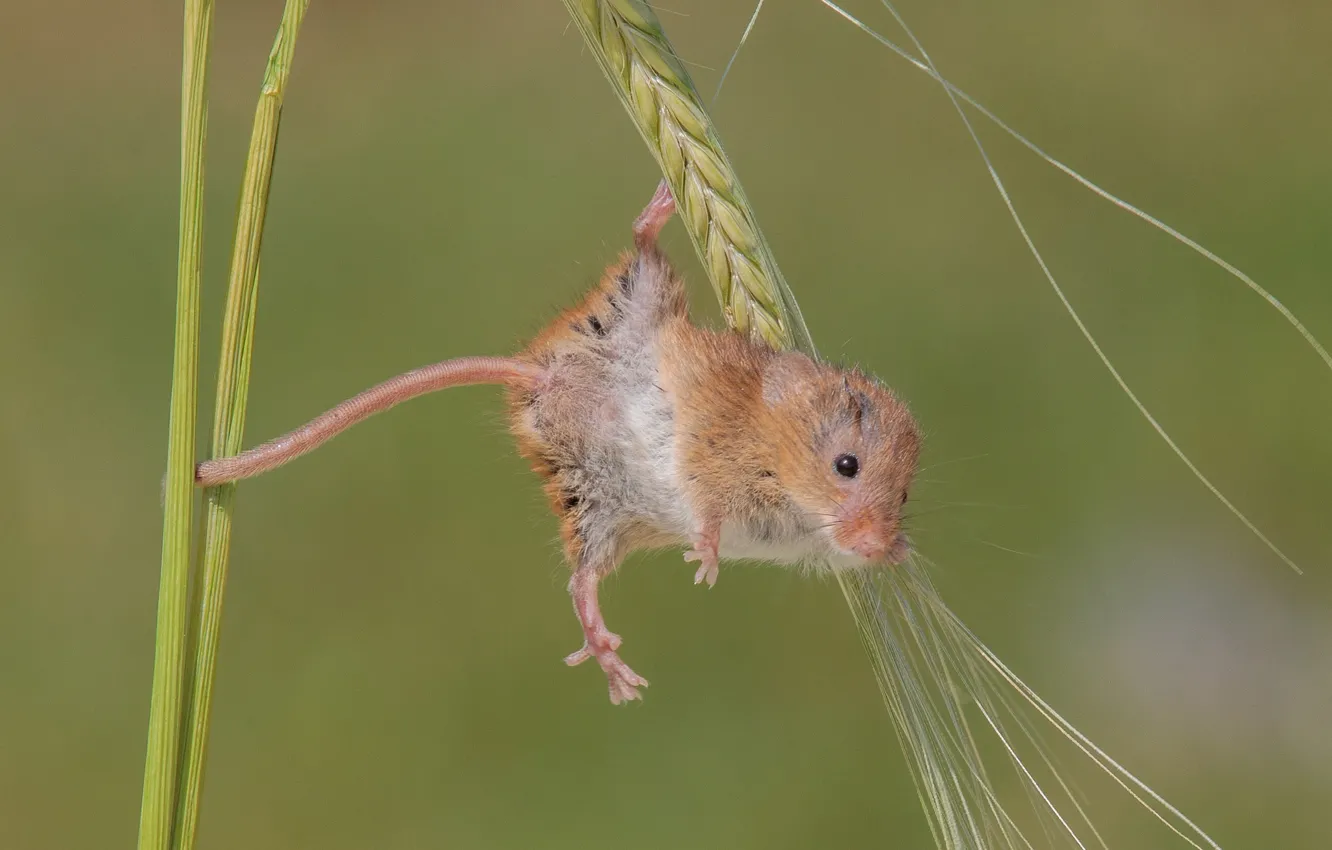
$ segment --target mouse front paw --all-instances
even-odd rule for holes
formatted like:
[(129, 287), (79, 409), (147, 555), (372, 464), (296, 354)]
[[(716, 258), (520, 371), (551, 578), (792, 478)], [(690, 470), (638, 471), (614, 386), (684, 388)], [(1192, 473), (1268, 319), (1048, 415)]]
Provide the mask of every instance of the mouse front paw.
[(691, 549), (684, 554), (684, 560), (688, 562), (697, 561), (702, 562), (695, 574), (694, 582), (697, 586), (705, 581), (709, 587), (715, 586), (719, 573), (719, 566), (717, 554), (695, 549)]
[(702, 584), (705, 580), (709, 587), (715, 586), (719, 572), (719, 529), (714, 526), (706, 528), (703, 532), (693, 535), (694, 547), (684, 553), (684, 560), (688, 562), (699, 561), (700, 565), (695, 575), (694, 584)]

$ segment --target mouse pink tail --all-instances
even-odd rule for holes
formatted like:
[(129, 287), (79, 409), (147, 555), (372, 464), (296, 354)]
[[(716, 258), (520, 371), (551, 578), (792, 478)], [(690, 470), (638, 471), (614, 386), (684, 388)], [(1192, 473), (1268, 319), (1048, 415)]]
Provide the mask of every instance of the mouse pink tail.
[(385, 381), (347, 400), (294, 431), (234, 456), (213, 459), (197, 464), (195, 472), (196, 485), (207, 487), (252, 477), (281, 466), (311, 451), (353, 425), (409, 399), (446, 388), (474, 384), (498, 384), (514, 387), (530, 387), (538, 381), (544, 372), (538, 367), (513, 358), (489, 357), (466, 357), (441, 362), (413, 370)]

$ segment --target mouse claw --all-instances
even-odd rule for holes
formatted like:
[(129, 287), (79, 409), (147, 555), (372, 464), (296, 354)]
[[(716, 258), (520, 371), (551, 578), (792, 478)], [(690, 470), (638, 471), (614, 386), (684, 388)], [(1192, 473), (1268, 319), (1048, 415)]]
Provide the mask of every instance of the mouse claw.
[[(714, 562), (710, 565), (706, 562), (696, 570), (694, 581), (694, 585), (699, 585), (705, 581), (710, 588), (715, 586), (719, 573), (719, 566)], [(691, 557), (694, 553), (686, 553), (686, 560), (703, 560), (702, 556)]]
[(616, 705), (643, 698), (637, 688), (649, 686), (648, 681), (637, 674), (613, 652), (598, 657), (598, 662), (607, 676), (609, 697), (612, 703)]
[(565, 664), (569, 666), (576, 666), (581, 664), (593, 656), (593, 654), (585, 642), (584, 645), (577, 651), (567, 656), (563, 659)]
[(710, 550), (701, 551), (696, 548), (688, 551), (683, 555), (686, 562), (700, 561), (701, 564), (695, 574), (694, 584), (699, 585), (705, 581), (709, 587), (715, 586), (719, 572), (719, 566), (716, 554)]
[(695, 575), (694, 584), (698, 585), (705, 581), (710, 588), (715, 586), (719, 572), (719, 554), (718, 554), (720, 531), (716, 526), (705, 528), (704, 532), (693, 535), (694, 547), (684, 553), (684, 560), (688, 562), (699, 561), (700, 565)]

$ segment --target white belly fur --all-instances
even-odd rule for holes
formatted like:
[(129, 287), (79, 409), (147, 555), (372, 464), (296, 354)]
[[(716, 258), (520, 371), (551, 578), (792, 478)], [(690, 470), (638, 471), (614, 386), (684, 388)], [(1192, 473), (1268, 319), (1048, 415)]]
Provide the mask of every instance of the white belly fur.
[(674, 414), (671, 403), (656, 378), (655, 357), (633, 365), (639, 370), (651, 370), (651, 376), (645, 380), (642, 374), (623, 384), (626, 388), (622, 412), (625, 427), (623, 436), (624, 458), (630, 477), (642, 490), (636, 495), (640, 501), (639, 507), (660, 531), (678, 536), (681, 541), (687, 541), (695, 526), (693, 514), (679, 485), (678, 461), (675, 449)]

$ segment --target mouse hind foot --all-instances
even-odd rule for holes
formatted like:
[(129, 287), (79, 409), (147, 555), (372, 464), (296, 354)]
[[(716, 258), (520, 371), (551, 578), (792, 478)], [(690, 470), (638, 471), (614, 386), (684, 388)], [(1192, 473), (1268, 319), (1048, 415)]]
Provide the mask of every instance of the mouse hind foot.
[(599, 649), (593, 648), (590, 637), (579, 650), (563, 659), (570, 666), (576, 666), (591, 658), (595, 658), (607, 677), (609, 694), (612, 703), (618, 705), (622, 703), (641, 698), (638, 688), (648, 686), (649, 682), (634, 672), (618, 655), (614, 650), (603, 648)]
[(634, 223), (633, 230), (635, 245), (639, 250), (652, 249), (656, 247), (656, 242), (662, 229), (676, 211), (676, 205), (668, 184), (664, 179), (659, 184), (652, 198)]
[(582, 647), (564, 659), (569, 666), (576, 666), (594, 657), (607, 677), (610, 700), (615, 705), (641, 698), (638, 688), (649, 686), (648, 681), (634, 672), (618, 655), (617, 651), (622, 642), (620, 636), (610, 631), (606, 626), (599, 607), (597, 591), (601, 576), (611, 571), (599, 569), (596, 565), (584, 562), (575, 570), (569, 586), (576, 614), (583, 629), (585, 639)]

